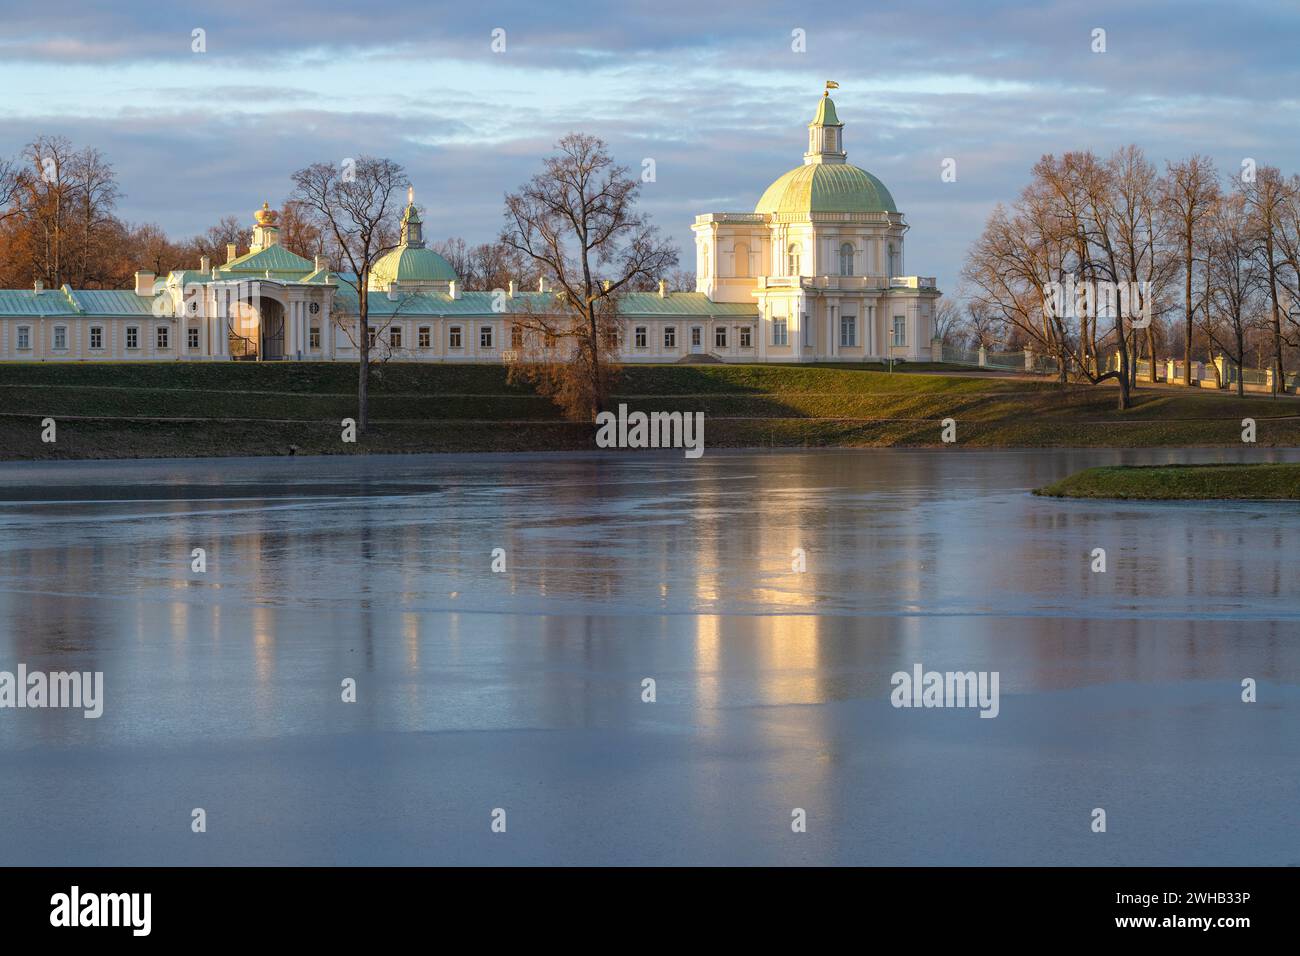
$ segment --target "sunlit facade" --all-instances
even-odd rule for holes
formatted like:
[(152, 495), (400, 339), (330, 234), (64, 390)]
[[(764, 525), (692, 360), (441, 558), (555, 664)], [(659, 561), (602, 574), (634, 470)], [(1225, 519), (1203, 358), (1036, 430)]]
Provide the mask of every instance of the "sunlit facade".
[[(751, 213), (704, 213), (694, 223), (697, 283), (695, 292), (632, 292), (619, 297), (618, 358), (626, 362), (672, 362), (692, 358), (730, 362), (810, 362), (929, 358), (937, 291), (933, 278), (903, 275), (905, 222), (883, 182), (847, 162), (842, 123), (828, 94), (818, 103), (802, 164), (774, 181)], [(278, 213), (265, 204), (255, 215), (251, 247), (243, 256), (229, 245), (224, 264), (203, 259), (196, 268), (159, 276), (140, 270), (131, 290), (0, 289), (0, 361), (227, 361), (231, 360), (358, 361), (358, 294), (354, 277), (335, 274), (321, 257), (308, 261), (280, 244)], [(541, 346), (513, 315), (546, 313), (557, 306), (549, 289), (466, 290), (452, 265), (425, 244), (422, 221), (412, 193), (404, 210), (399, 243), (371, 265), (367, 283), (370, 346), (382, 358), (406, 361), (499, 362)]]

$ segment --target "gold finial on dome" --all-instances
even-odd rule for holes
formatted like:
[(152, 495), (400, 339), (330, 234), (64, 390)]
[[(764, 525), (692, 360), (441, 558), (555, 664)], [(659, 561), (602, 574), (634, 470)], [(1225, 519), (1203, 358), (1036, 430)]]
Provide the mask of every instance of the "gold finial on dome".
[(264, 202), (262, 208), (255, 213), (255, 220), (260, 225), (271, 225), (275, 224), (279, 217), (279, 212), (269, 209), (269, 203)]
[(414, 200), (414, 189), (413, 185), (408, 185), (408, 205), (413, 204)]

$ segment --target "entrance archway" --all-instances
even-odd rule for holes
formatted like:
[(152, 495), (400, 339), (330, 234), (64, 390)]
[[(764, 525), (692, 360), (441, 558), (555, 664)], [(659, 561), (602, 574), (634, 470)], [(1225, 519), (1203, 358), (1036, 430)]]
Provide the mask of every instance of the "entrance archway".
[(285, 356), (285, 310), (282, 303), (263, 294), (258, 296), (254, 301), (239, 301), (234, 303), (228, 324), (229, 353), (234, 360), (255, 361), (283, 360)]

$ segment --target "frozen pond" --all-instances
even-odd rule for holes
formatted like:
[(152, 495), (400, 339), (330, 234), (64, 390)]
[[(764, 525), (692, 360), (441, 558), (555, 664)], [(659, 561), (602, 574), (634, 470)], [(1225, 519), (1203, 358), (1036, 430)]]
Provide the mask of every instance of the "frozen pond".
[[(0, 671), (103, 671), (104, 716), (86, 720), (78, 710), (0, 708), (0, 862), (30, 864), (305, 863), (1300, 864), (1300, 507), (1286, 503), (1120, 504), (1033, 499), (1026, 491), (1093, 463), (1300, 459), (1300, 453), (1232, 450), (1143, 452), (870, 450), (762, 453), (651, 454), (309, 458), (0, 465)], [(891, 707), (891, 675), (921, 663), (926, 670), (998, 672), (1000, 712)], [(190, 832), (194, 807), (207, 811), (207, 833)], [(507, 832), (491, 833), (492, 809), (506, 809)], [(1258, 703), (1242, 703), (1242, 679), (1256, 680)], [(1091, 832), (1093, 808), (1106, 809), (1107, 833)], [(792, 809), (806, 811), (807, 833), (791, 832)], [(205, 549), (207, 571), (191, 571), (192, 549)], [(356, 680), (356, 703), (341, 700), (343, 679)], [(1106, 549), (1106, 572), (1091, 570), (1093, 549)], [(643, 679), (655, 680), (656, 701), (642, 702)]]

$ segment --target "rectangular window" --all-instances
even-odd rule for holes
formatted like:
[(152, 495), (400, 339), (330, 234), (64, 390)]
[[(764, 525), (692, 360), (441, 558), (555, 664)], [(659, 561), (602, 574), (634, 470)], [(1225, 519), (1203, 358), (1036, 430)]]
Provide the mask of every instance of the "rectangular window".
[(17, 330), (17, 348), (21, 350), (27, 350), (31, 349), (31, 328), (27, 326), (20, 326)]
[(309, 333), (309, 348), (314, 349), (321, 349), (321, 330), (319, 326), (311, 326)]
[(427, 349), (431, 347), (431, 327), (423, 326), (418, 328), (418, 334), (417, 343), (419, 348), (423, 349)]
[(752, 348), (752, 328), (747, 326), (739, 329), (739, 344), (742, 349), (747, 349)]
[(53, 348), (56, 350), (67, 350), (67, 328), (63, 326), (56, 326), (53, 331)]
[(187, 347), (191, 350), (198, 350), (200, 346), (200, 331), (198, 327), (192, 327), (187, 330)]
[(804, 347), (811, 348), (813, 345), (813, 330), (808, 318), (808, 314), (804, 313), (801, 316), (802, 338)]
[(841, 317), (840, 330), (840, 343), (841, 347), (856, 347), (857, 343), (856, 338), (856, 316), (850, 315), (844, 315)]
[(788, 346), (788, 326), (786, 317), (772, 319), (772, 344), (775, 346)]
[(126, 349), (139, 349), (139, 329), (136, 327), (128, 327), (126, 330)]
[(635, 348), (644, 350), (647, 346), (647, 327), (635, 327), (634, 340)]
[(401, 326), (394, 326), (390, 329), (389, 336), (389, 343), (391, 348), (396, 349), (401, 348), (403, 339)]
[(166, 326), (158, 326), (156, 329), (156, 344), (158, 349), (164, 350), (169, 348), (169, 328)]
[(555, 332), (548, 330), (545, 334), (545, 348), (549, 350), (556, 349), (558, 338)]
[(905, 333), (906, 327), (905, 316), (895, 316), (893, 320), (892, 337), (892, 345), (896, 347), (901, 347), (906, 345), (906, 337)]
[(697, 326), (691, 328), (691, 346), (694, 348), (698, 348), (702, 347), (702, 328)]
[(368, 327), (368, 347), (372, 350), (376, 348), (378, 340), (378, 330), (373, 327)]
[(482, 326), (480, 330), (480, 349), (493, 349), (493, 326)]
[(676, 346), (676, 327), (666, 327), (664, 330), (664, 348), (670, 350), (675, 350)]
[(724, 326), (719, 326), (715, 328), (715, 348), (724, 349), (727, 347), (727, 328)]
[(454, 349), (462, 349), (462, 328), (459, 326), (451, 326), (449, 329), (449, 348)]
[(524, 348), (524, 330), (521, 325), (515, 324), (511, 328), (511, 348), (517, 350)]
[(103, 328), (99, 326), (94, 326), (90, 328), (90, 348), (93, 350), (101, 350), (103, 347)]

